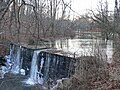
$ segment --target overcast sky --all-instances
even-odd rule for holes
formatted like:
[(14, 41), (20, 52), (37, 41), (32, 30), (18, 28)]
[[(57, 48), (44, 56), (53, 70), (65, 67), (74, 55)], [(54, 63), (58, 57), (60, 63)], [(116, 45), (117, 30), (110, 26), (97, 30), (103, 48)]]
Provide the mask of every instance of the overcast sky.
[[(87, 12), (87, 9), (96, 9), (97, 7), (98, 4), (99, 6), (99, 1), (101, 0), (72, 0), (72, 9), (80, 14), (83, 14)], [(114, 10), (114, 1), (116, 0), (107, 0), (108, 1), (109, 7), (108, 6), (109, 10)], [(106, 0), (102, 0), (102, 1), (106, 1)]]

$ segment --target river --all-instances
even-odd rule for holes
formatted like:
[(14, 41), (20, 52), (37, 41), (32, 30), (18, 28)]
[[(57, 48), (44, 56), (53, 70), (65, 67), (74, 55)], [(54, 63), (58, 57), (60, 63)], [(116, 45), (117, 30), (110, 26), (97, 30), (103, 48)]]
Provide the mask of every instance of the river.
[(66, 52), (74, 53), (76, 56), (93, 56), (97, 54), (101, 55), (103, 59), (104, 58), (106, 61), (107, 59), (107, 62), (111, 63), (112, 59), (113, 52), (114, 50), (113, 45), (113, 41), (111, 40), (106, 41), (101, 39), (58, 39), (60, 40), (56, 40), (53, 42), (49, 44), (51, 45), (52, 47), (54, 43), (54, 48), (61, 49)]

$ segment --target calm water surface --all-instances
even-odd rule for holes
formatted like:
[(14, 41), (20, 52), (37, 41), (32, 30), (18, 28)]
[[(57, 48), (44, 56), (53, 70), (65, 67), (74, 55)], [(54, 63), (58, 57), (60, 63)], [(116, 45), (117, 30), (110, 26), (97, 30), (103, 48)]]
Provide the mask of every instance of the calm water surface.
[(106, 41), (101, 39), (59, 39), (61, 40), (56, 40), (54, 43), (54, 47), (58, 49), (61, 49), (66, 52), (74, 53), (78, 56), (92, 56), (90, 55), (94, 56), (95, 54), (99, 54), (105, 59), (109, 62), (113, 61), (112, 60), (113, 50), (113, 41), (111, 40)]

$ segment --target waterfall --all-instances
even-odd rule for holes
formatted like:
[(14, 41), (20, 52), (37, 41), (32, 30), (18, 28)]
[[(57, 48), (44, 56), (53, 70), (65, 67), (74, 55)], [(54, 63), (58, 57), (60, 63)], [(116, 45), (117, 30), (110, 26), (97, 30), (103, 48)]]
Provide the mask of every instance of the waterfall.
[(6, 61), (7, 59), (6, 66), (9, 72), (10, 70), (14, 59), (13, 55), (14, 47), (14, 45), (11, 45), (10, 47), (10, 51), (9, 55), (6, 55), (5, 57)]
[(6, 57), (5, 55), (7, 62), (8, 63), (12, 64), (14, 60), (15, 57), (13, 51), (14, 53), (15, 45), (12, 45), (11, 43), (10, 47), (10, 51), (9, 55), (6, 55)]
[(30, 76), (26, 82), (28, 84), (29, 84), (33, 85), (38, 83), (41, 82), (37, 80), (40, 80), (38, 73), (37, 59), (38, 56), (40, 52), (40, 50), (36, 50), (36, 52), (35, 50), (33, 56), (31, 66)]
[(7, 66), (1, 66), (0, 69), (0, 79), (4, 78), (4, 75), (10, 71), (11, 69), (12, 63), (13, 57), (14, 59), (13, 55), (14, 45), (11, 45), (10, 48), (10, 54), (5, 56), (6, 61), (5, 64)]
[(21, 53), (21, 47), (20, 45), (17, 49), (17, 53), (12, 67), (11, 72), (15, 74), (18, 74), (20, 70), (20, 65)]
[(14, 56), (13, 52), (15, 48), (15, 45), (10, 45), (10, 52), (9, 56), (11, 64), (14, 60)]
[(39, 73), (42, 77), (43, 76), (42, 71), (41, 71), (43, 67), (44, 62), (44, 58), (43, 57), (41, 58), (40, 67)]
[(50, 54), (46, 54), (46, 59), (45, 68), (46, 66), (44, 78), (44, 82), (47, 81), (47, 80), (49, 76), (50, 63), (51, 57), (50, 59)]
[(43, 75), (42, 70), (44, 62), (44, 58), (43, 57), (41, 58), (40, 69), (37, 76), (38, 76), (38, 82), (39, 84), (43, 84)]
[(112, 59), (113, 51), (113, 41), (108, 40), (107, 42), (106, 53), (107, 57), (107, 61), (108, 63), (112, 63)]

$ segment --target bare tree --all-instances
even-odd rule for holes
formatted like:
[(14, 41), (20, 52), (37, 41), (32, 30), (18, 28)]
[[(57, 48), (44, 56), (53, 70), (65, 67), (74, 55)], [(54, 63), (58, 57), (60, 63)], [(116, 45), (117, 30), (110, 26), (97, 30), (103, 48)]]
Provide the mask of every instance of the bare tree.
[(98, 25), (98, 28), (101, 28), (102, 32), (103, 39), (104, 38), (106, 38), (108, 40), (109, 37), (112, 37), (113, 33), (115, 33), (114, 26), (114, 21), (112, 13), (114, 12), (108, 11), (108, 2), (107, 1), (103, 3), (101, 0), (100, 3), (99, 7), (97, 11), (97, 13), (96, 13), (92, 10), (90, 10), (91, 13), (90, 14), (94, 15), (90, 17), (92, 18), (91, 19)]
[[(4, 10), (0, 9), (2, 10), (1, 16), (1, 20), (6, 19), (7, 22), (8, 20), (7, 25), (8, 29), (3, 28), (5, 29), (2, 30), (6, 32), (6, 34), (9, 34), (8, 36), (6, 35), (8, 40), (10, 41), (18, 43), (23, 42), (28, 42), (32, 40), (34, 43), (35, 41), (37, 46), (40, 43), (44, 44), (45, 39), (48, 38), (50, 39), (48, 40), (54, 41), (54, 38), (57, 37), (66, 37), (67, 34), (70, 38), (71, 37), (74, 31), (73, 22), (69, 20), (70, 16), (71, 7), (71, 0), (70, 1), (70, 2), (66, 2), (63, 0), (27, 0), (29, 1), (21, 0), (8, 0), (4, 3), (6, 3)], [(68, 34), (64, 33), (67, 31)], [(69, 11), (69, 13), (66, 12)], [(1, 2), (3, 3), (2, 0)]]

